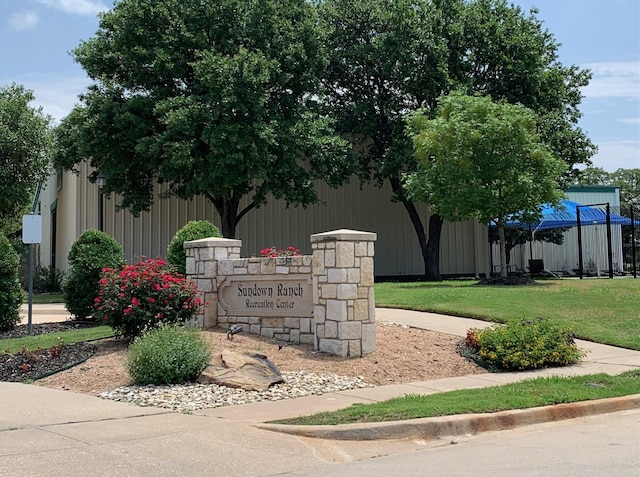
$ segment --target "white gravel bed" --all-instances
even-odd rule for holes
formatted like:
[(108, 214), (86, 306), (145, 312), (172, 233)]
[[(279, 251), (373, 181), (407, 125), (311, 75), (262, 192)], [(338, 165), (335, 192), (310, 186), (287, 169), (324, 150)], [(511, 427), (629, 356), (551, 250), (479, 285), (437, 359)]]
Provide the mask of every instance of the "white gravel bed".
[(210, 384), (193, 384), (153, 386), (125, 386), (99, 394), (99, 397), (144, 406), (151, 406), (164, 408), (179, 412), (188, 412), (201, 409), (268, 401), (273, 401), (327, 393), (345, 390), (373, 387), (360, 377), (349, 377), (330, 374), (322, 375), (302, 371), (298, 372), (283, 372), (282, 376), (287, 382), (274, 385), (265, 391), (249, 391)]

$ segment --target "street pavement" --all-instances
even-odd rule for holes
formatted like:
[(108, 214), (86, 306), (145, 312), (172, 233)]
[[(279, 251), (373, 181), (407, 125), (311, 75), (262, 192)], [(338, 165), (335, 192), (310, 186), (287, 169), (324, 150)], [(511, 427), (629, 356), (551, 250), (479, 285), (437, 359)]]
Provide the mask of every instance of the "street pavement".
[[(395, 455), (446, 444), (454, 438), (566, 419), (584, 419), (597, 414), (640, 409), (640, 395), (621, 398), (490, 414), (457, 416), (375, 424), (335, 426), (280, 426), (266, 423), (270, 421), (343, 408), (355, 403), (375, 402), (407, 394), (429, 394), (451, 390), (493, 386), (537, 376), (563, 375), (568, 376), (602, 372), (613, 374), (640, 367), (640, 352), (580, 341), (577, 345), (590, 351), (581, 363), (568, 367), (516, 373), (494, 373), (345, 391), (294, 399), (201, 410), (188, 414), (173, 413), (163, 409), (136, 406), (34, 385), (0, 382), (0, 476), (86, 476), (139, 476), (174, 475), (267, 476), (298, 472), (314, 475), (329, 464), (361, 460), (383, 455)], [(486, 322), (455, 317), (401, 310), (377, 309), (377, 319), (462, 336), (469, 328), (489, 326)], [(33, 323), (69, 319), (62, 305), (34, 305)]]
[(383, 455), (378, 458), (339, 463), (317, 469), (306, 469), (288, 473), (286, 477), (344, 477), (435, 476), (460, 477), (640, 477), (640, 410), (608, 414), (603, 414), (558, 422), (521, 427), (507, 432), (490, 432), (475, 436), (457, 437), (437, 447), (429, 447), (400, 454)]

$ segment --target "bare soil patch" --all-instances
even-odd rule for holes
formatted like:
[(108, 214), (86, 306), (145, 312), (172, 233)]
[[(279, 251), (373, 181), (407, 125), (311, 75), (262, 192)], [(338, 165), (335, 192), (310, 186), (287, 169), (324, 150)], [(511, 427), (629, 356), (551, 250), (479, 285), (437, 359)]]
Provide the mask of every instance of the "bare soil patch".
[[(214, 351), (230, 350), (257, 352), (267, 356), (282, 371), (305, 371), (320, 374), (335, 374), (354, 377), (361, 376), (370, 384), (377, 385), (395, 384), (483, 373), (487, 371), (457, 352), (461, 337), (392, 324), (377, 323), (377, 347), (375, 352), (363, 358), (343, 358), (314, 351), (312, 345), (293, 345), (245, 333), (236, 334), (233, 340), (228, 340), (225, 330), (217, 329), (204, 332)], [(126, 341), (114, 338), (91, 342), (92, 349), (80, 364), (37, 381), (39, 385), (94, 395), (130, 384), (131, 380), (124, 365), (127, 345)], [(62, 359), (59, 364), (61, 369), (66, 367)]]

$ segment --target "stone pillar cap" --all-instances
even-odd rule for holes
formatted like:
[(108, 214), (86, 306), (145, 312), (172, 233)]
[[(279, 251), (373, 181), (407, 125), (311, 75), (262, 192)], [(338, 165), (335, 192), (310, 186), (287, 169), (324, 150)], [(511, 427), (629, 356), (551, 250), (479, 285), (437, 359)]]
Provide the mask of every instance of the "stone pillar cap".
[(340, 229), (338, 230), (330, 231), (311, 235), (310, 238), (311, 243), (314, 243), (328, 241), (377, 241), (377, 234), (375, 233), (345, 229)]
[(214, 237), (207, 238), (196, 240), (184, 242), (183, 247), (185, 249), (193, 248), (214, 247), (241, 247), (242, 243), (242, 240), (224, 238)]

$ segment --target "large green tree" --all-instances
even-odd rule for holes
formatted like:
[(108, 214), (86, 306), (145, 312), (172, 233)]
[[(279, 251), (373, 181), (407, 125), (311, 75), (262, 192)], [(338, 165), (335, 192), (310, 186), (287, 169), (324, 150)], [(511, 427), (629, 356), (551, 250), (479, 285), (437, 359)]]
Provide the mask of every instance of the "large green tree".
[(410, 128), (414, 135), (416, 157), (419, 163), (418, 171), (408, 176), (406, 182), (407, 189), (414, 198), (425, 201), (444, 219), (454, 221), (474, 218), (484, 224), (495, 223), (500, 240), (501, 276), (507, 277), (505, 229), (511, 220), (529, 224), (539, 218), (542, 203), (557, 204), (563, 195), (559, 180), (567, 166), (563, 161), (554, 157), (537, 133), (535, 113), (520, 105), (492, 101), (490, 97), (477, 97), (453, 93), (441, 98), (435, 119), (430, 119), (423, 114), (413, 114), (410, 119)]
[[(362, 181), (372, 181), (380, 186), (387, 181), (392, 191), (392, 199), (401, 202), (410, 218), (417, 236), (427, 275), (433, 277), (434, 257), (438, 255), (439, 244), (434, 241), (428, 243), (424, 225), (415, 205), (406, 195), (402, 187), (402, 174), (416, 169), (410, 140), (405, 131), (404, 114), (422, 107), (435, 107), (437, 97), (449, 88), (447, 37), (458, 35), (460, 25), (436, 8), (435, 4), (420, 0), (326, 0), (321, 3), (321, 15), (324, 25), (330, 61), (324, 81), (326, 105), (337, 120), (339, 129), (350, 137), (358, 160), (358, 172)], [(450, 16), (455, 17), (460, 12), (451, 12)], [(444, 25), (454, 25), (451, 31)]]
[(349, 134), (357, 148), (361, 179), (390, 183), (394, 198), (403, 204), (413, 224), (423, 256), (425, 275), (428, 279), (439, 279), (439, 250), (443, 217), (437, 213), (430, 216), (427, 233), (415, 206), (402, 189), (401, 175), (416, 169), (416, 164), (402, 117), (409, 111), (422, 108), (429, 114), (434, 115), (438, 97), (454, 90), (491, 95), (493, 99), (523, 104), (538, 114), (537, 130), (555, 155), (567, 162), (567, 180), (577, 164), (587, 164), (595, 149), (584, 133), (577, 126), (581, 97), (580, 88), (588, 83), (590, 74), (573, 66), (562, 66), (557, 57), (558, 44), (533, 13), (528, 15), (503, 0), (324, 0), (321, 4), (321, 15), (325, 25), (330, 61), (326, 77), (327, 103), (338, 119), (341, 131)]
[(20, 216), (27, 211), (36, 189), (48, 177), (51, 146), (50, 118), (43, 113), (41, 108), (33, 108), (30, 104), (34, 99), (33, 92), (20, 85), (14, 84), (0, 88), (0, 232), (6, 234), (19, 230)]
[[(332, 122), (318, 110), (319, 82), (327, 62), (315, 8), (304, 0), (120, 0), (112, 11), (102, 14), (97, 34), (74, 50), (74, 57), (96, 83), (81, 97), (82, 101), (62, 123), (57, 131), (59, 146), (55, 162), (69, 169), (86, 157), (97, 171), (90, 177), (94, 181), (99, 169), (108, 177), (105, 192), (121, 193), (123, 206), (136, 214), (151, 207), (154, 183), (168, 183), (170, 193), (186, 199), (203, 194), (210, 199), (220, 216), (223, 236), (234, 237), (237, 223), (249, 210), (264, 203), (269, 194), (295, 205), (306, 205), (318, 200), (312, 181), (322, 178), (334, 187), (344, 182), (351, 174), (345, 141), (333, 132)], [(248, 197), (245, 207), (239, 208), (242, 198)]]
[(611, 185), (620, 187), (620, 195), (621, 209), (623, 213), (628, 214), (631, 207), (633, 207), (635, 214), (640, 213), (640, 168), (628, 169), (620, 168), (613, 172), (608, 172), (601, 168), (595, 167), (590, 167), (581, 171), (579, 176), (576, 178), (575, 183), (585, 185)]

